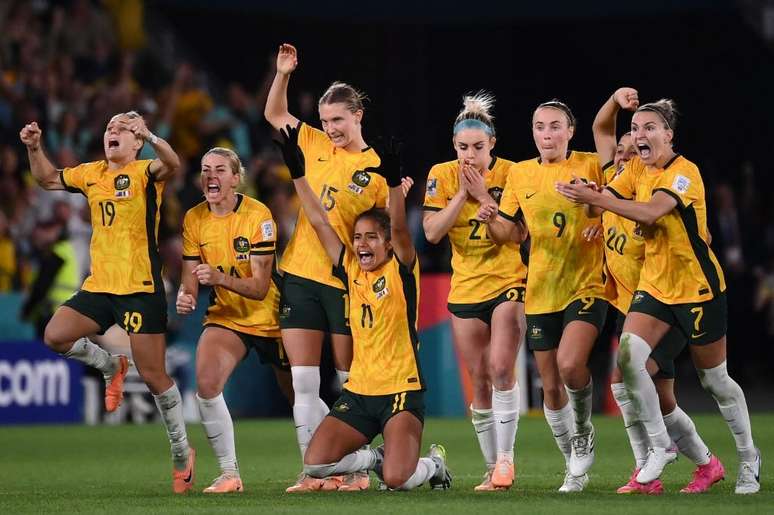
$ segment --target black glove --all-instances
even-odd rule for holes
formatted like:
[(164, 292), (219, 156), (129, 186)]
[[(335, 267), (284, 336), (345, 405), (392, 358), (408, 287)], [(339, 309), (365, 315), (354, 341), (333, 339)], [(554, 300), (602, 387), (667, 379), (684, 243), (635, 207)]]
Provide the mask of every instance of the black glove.
[(305, 175), (305, 161), (304, 156), (298, 144), (298, 129), (286, 124), (285, 129), (280, 129), (279, 131), (283, 141), (281, 142), (274, 140), (274, 142), (279, 148), (292, 178), (297, 179)]
[(364, 171), (374, 172), (384, 177), (389, 187), (396, 187), (401, 185), (401, 176), (402, 168), (401, 155), (403, 143), (392, 137), (388, 143), (379, 138), (373, 146), (381, 160), (381, 165), (377, 168), (369, 168)]

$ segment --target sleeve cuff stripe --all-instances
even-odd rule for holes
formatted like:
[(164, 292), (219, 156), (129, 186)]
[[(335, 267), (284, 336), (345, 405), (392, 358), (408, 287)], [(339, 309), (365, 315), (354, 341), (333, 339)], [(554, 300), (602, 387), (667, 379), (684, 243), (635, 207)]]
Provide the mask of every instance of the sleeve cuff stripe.
[(442, 207), (432, 206), (423, 206), (423, 210), (430, 211), (439, 211), (443, 209)]
[(507, 214), (500, 210), (498, 210), (498, 214), (502, 217), (511, 222), (516, 223), (516, 217), (515, 213), (513, 216)]
[(259, 248), (274, 247), (275, 243), (276, 242), (268, 241), (267, 242), (263, 242), (255, 243), (251, 244), (251, 248)]
[(275, 250), (271, 249), (272, 250), (250, 251), (250, 255), (269, 255), (274, 254)]
[(677, 203), (677, 205), (680, 210), (685, 209), (685, 205), (681, 197), (673, 191), (669, 189), (665, 188), (657, 188), (653, 190), (653, 194), (660, 191), (665, 193), (669, 195), (675, 199)]
[(183, 255), (182, 258), (184, 260), (191, 260), (191, 261), (195, 260), (199, 260), (201, 259), (200, 256), (190, 255)]
[(606, 189), (612, 193), (613, 195), (619, 199), (626, 200), (630, 200), (623, 196), (618, 192), (610, 186), (606, 186)]

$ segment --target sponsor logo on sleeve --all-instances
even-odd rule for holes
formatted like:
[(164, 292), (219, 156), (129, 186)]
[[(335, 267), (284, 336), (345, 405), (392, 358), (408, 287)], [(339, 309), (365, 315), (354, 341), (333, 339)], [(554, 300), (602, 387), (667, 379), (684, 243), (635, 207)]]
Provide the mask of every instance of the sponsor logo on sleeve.
[(678, 174), (675, 177), (674, 181), (672, 185), (672, 189), (681, 195), (686, 193), (689, 188), (691, 183), (690, 179), (684, 176)]
[(270, 240), (274, 238), (274, 228), (272, 220), (266, 220), (261, 225), (262, 234), (264, 240)]

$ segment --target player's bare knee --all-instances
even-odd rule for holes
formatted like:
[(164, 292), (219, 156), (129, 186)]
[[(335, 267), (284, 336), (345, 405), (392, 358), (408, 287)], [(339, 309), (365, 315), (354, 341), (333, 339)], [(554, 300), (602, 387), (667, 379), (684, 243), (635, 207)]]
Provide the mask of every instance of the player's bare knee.
[(565, 393), (564, 387), (556, 384), (544, 384), (543, 387), (544, 402), (551, 406), (560, 406), (564, 399), (563, 397)]
[(385, 469), (383, 472), (383, 479), (386, 486), (391, 489), (397, 489), (406, 483), (411, 476), (411, 472), (407, 472), (402, 470), (397, 470), (393, 469), (391, 470)]
[(497, 390), (510, 390), (515, 382), (515, 367), (513, 363), (510, 363), (505, 360), (498, 360), (490, 364), (490, 369), (491, 381)]
[(210, 377), (206, 375), (197, 378), (197, 392), (200, 397), (207, 399), (213, 398), (219, 395), (223, 390), (224, 385), (222, 381), (215, 377)]
[(54, 351), (63, 354), (72, 348), (73, 342), (64, 340), (60, 331), (50, 323), (46, 325), (44, 332), (44, 341), (45, 345)]

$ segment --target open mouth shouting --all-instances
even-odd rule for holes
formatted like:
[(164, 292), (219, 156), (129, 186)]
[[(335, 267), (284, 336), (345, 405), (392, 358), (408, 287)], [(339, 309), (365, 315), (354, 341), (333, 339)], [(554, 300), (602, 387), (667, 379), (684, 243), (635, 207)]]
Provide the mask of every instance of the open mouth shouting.
[(359, 250), (357, 251), (359, 262), (361, 267), (365, 269), (374, 266), (374, 254), (368, 250)]
[(637, 151), (639, 155), (642, 159), (647, 159), (651, 156), (652, 152), (652, 150), (650, 146), (645, 143), (638, 143), (637, 146)]

